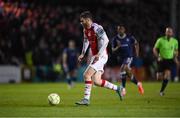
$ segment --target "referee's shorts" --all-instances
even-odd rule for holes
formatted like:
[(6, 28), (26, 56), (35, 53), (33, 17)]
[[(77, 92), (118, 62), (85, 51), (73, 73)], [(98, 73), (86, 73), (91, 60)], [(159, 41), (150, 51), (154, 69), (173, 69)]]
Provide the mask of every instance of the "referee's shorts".
[(160, 61), (158, 61), (158, 72), (164, 72), (166, 70), (171, 70), (173, 65), (175, 64), (174, 60), (172, 59), (163, 59)]

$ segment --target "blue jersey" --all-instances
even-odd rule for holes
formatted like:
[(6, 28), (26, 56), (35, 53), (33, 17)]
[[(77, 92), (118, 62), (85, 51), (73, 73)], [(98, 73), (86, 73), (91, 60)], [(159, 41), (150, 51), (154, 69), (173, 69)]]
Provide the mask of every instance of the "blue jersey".
[(124, 37), (119, 36), (121, 35), (117, 35), (113, 38), (112, 43), (112, 47), (115, 48), (116, 48), (116, 47), (118, 43), (119, 40), (120, 46), (120, 47), (117, 52), (117, 55), (121, 57), (122, 58), (133, 57), (134, 55), (134, 47), (136, 40), (133, 36), (129, 35), (125, 35)]
[(75, 49), (65, 48), (64, 51), (65, 54), (66, 52), (67, 56), (67, 61), (68, 69), (71, 70), (76, 69), (77, 65), (77, 57), (78, 51)]

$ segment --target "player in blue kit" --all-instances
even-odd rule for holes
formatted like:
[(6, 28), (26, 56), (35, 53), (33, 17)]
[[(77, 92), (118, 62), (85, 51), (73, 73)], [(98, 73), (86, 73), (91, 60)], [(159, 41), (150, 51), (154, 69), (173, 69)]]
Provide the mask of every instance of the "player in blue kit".
[(142, 94), (144, 93), (144, 90), (142, 86), (142, 83), (137, 81), (137, 80), (133, 74), (131, 70), (131, 65), (133, 61), (133, 57), (139, 55), (139, 44), (135, 38), (131, 35), (126, 34), (126, 30), (124, 26), (123, 25), (119, 25), (118, 24), (117, 29), (118, 34), (113, 38), (112, 45), (112, 52), (116, 53), (121, 65), (120, 70), (120, 77), (122, 81), (122, 87), (121, 95), (124, 96), (126, 95), (126, 91), (125, 87), (126, 83), (126, 79), (127, 77), (131, 79), (132, 82), (138, 86), (139, 93)]
[(70, 40), (68, 43), (68, 47), (64, 49), (63, 54), (63, 59), (62, 59), (64, 71), (65, 71), (66, 77), (68, 83), (68, 87), (71, 88), (73, 87), (74, 83), (74, 82), (76, 79), (77, 64), (77, 60), (79, 53), (77, 49), (76, 50), (75, 42), (74, 40)]

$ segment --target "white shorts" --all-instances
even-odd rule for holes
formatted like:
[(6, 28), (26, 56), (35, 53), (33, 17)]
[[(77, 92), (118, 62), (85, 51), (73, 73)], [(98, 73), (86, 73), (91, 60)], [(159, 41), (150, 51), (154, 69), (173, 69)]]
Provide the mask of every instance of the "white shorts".
[(90, 63), (88, 67), (88, 68), (91, 67), (95, 70), (98, 71), (102, 71), (103, 74), (104, 70), (105, 69), (103, 69), (105, 64), (107, 63), (108, 59), (108, 55), (104, 55), (100, 57), (99, 58), (99, 59), (96, 63), (92, 64), (95, 57), (93, 57), (95, 56), (91, 57)]

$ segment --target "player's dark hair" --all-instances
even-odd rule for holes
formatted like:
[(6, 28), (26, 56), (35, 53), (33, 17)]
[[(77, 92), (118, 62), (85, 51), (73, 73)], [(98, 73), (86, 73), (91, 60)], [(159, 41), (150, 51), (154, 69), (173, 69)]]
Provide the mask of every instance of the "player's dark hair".
[(92, 21), (93, 19), (92, 15), (90, 11), (85, 11), (80, 14), (80, 18), (90, 18)]
[(126, 30), (126, 26), (123, 24), (118, 24), (117, 27), (124, 27)]

